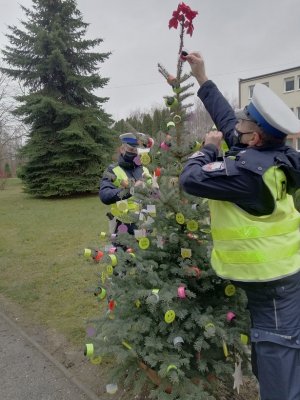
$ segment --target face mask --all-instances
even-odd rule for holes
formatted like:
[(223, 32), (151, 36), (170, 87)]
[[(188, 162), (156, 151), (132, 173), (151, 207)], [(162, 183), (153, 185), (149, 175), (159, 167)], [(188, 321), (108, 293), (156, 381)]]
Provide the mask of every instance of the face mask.
[(123, 156), (124, 160), (124, 161), (129, 162), (133, 162), (134, 158), (138, 155), (135, 153), (134, 153), (126, 151)]

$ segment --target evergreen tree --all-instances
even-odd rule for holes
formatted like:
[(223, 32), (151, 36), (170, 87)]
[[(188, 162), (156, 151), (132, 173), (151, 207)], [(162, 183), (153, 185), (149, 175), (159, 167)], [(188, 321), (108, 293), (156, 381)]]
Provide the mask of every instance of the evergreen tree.
[[(137, 227), (134, 237), (125, 232), (124, 226), (120, 225), (118, 235), (113, 241), (119, 245), (114, 249), (102, 239), (110, 235), (101, 233), (102, 244), (98, 248), (85, 250), (85, 255), (94, 259), (99, 280), (94, 291), (97, 300), (104, 305), (108, 299), (107, 308), (102, 315), (94, 319), (88, 329), (89, 341), (86, 346), (86, 354), (94, 363), (106, 358), (114, 359), (115, 363), (107, 389), (109, 393), (117, 392), (119, 381), (134, 387), (137, 394), (146, 386), (151, 389), (149, 397), (161, 400), (197, 400), (234, 399), (233, 387), (239, 388), (242, 377), (241, 369), (247, 370), (248, 360), (247, 336), (249, 327), (248, 315), (245, 311), (245, 295), (230, 282), (221, 279), (216, 276), (209, 263), (211, 246), (208, 208), (206, 200), (183, 193), (178, 185), (178, 179), (183, 163), (194, 149), (198, 149), (200, 144), (194, 142), (186, 128), (189, 104), (183, 102), (194, 94), (188, 91), (194, 85), (186, 83), (191, 74), (183, 74), (183, 58), (179, 57), (176, 77), (172, 75), (159, 63), (159, 71), (171, 86), (174, 93), (165, 97), (170, 116), (165, 125), (167, 129), (164, 141), (153, 148), (151, 155), (142, 153), (139, 160), (153, 172), (152, 186), (132, 187), (131, 192), (139, 203), (139, 210), (132, 213), (130, 219), (135, 218)], [(198, 14), (181, 2), (169, 23), (181, 28), (179, 54), (183, 54), (183, 40), (185, 31), (192, 32), (192, 20)], [(120, 200), (114, 209), (115, 217), (128, 215), (127, 200)]]
[(93, 49), (102, 43), (102, 39), (89, 40), (84, 38), (89, 24), (83, 22), (81, 13), (76, 7), (76, 0), (34, 0), (32, 9), (22, 7), (27, 19), (22, 22), (23, 30), (15, 26), (9, 26), (10, 33), (6, 35), (11, 43), (3, 50), (4, 58), (9, 67), (0, 69), (7, 75), (22, 82), (28, 93), (16, 99), (21, 103), (15, 111), (30, 127), (29, 138), (21, 153), (27, 161), (20, 172), (27, 192), (40, 197), (60, 196), (97, 191), (99, 177), (107, 164), (112, 134), (109, 127), (112, 122), (111, 117), (103, 110), (103, 104), (109, 99), (96, 96), (93, 91), (104, 87), (108, 81), (97, 73), (99, 63), (103, 63), (109, 56), (109, 52), (104, 53), (94, 52)]

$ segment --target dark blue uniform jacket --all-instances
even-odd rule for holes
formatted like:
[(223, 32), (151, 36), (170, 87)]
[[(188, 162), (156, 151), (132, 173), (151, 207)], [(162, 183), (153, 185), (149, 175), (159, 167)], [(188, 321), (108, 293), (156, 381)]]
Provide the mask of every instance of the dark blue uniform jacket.
[[(272, 213), (274, 206), (274, 202), (269, 190), (263, 182), (262, 176), (267, 169), (273, 165), (279, 165), (285, 170), (288, 180), (288, 192), (291, 193), (300, 187), (300, 153), (288, 146), (250, 148), (237, 144), (237, 136), (235, 132), (235, 126), (237, 122), (233, 109), (212, 81), (206, 81), (199, 90), (198, 95), (204, 104), (218, 130), (223, 132), (224, 138), (230, 150), (223, 158), (219, 160), (217, 148), (212, 144), (204, 146), (201, 150), (192, 155), (186, 164), (180, 178), (180, 183), (186, 192), (199, 197), (233, 202), (246, 211), (254, 215), (266, 215)], [(218, 161), (223, 161), (208, 168), (202, 169), (202, 166)]]
[(113, 183), (115, 176), (112, 171), (114, 167), (118, 165), (123, 169), (128, 177), (129, 181), (135, 182), (138, 180), (142, 179), (143, 167), (135, 164), (126, 162), (121, 154), (117, 164), (113, 164), (108, 167), (104, 174), (100, 184), (99, 196), (102, 202), (107, 205), (115, 203), (120, 200), (129, 198), (131, 195), (129, 189), (117, 188)]

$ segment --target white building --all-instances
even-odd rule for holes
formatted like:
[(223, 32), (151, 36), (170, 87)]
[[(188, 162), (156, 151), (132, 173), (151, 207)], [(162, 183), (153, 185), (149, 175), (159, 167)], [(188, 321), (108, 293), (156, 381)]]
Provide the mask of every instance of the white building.
[[(296, 115), (300, 120), (300, 66), (292, 68), (244, 79), (239, 79), (239, 108), (244, 108), (250, 101), (252, 97), (254, 85), (257, 83), (261, 83), (266, 85), (282, 99)], [(300, 131), (298, 135), (288, 136), (287, 144), (292, 146), (300, 152)]]

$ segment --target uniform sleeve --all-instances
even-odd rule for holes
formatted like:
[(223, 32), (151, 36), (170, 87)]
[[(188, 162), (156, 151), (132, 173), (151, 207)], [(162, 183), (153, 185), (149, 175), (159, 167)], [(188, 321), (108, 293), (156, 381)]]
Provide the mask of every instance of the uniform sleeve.
[(180, 184), (184, 191), (194, 196), (216, 200), (232, 202), (251, 214), (256, 215), (267, 215), (273, 212), (274, 206), (274, 199), (260, 176), (248, 171), (236, 168), (234, 160), (228, 159), (224, 159), (227, 161), (213, 161), (207, 164), (207, 154), (205, 147), (201, 150), (206, 155), (191, 158), (185, 165), (180, 177)]
[(100, 183), (99, 195), (100, 199), (103, 203), (107, 205), (115, 203), (120, 200), (129, 198), (131, 195), (128, 189), (118, 188), (113, 184), (112, 179), (113, 174), (112, 170), (113, 169), (109, 167), (104, 173), (103, 177)]
[(236, 144), (237, 140), (235, 133), (235, 126), (237, 122), (234, 111), (228, 102), (219, 90), (216, 85), (212, 81), (208, 80), (202, 85), (198, 91), (198, 96), (203, 103), (206, 109), (210, 115), (212, 119), (218, 130), (222, 132), (225, 140), (229, 148)]

